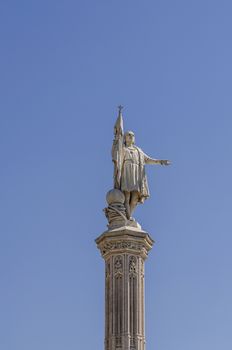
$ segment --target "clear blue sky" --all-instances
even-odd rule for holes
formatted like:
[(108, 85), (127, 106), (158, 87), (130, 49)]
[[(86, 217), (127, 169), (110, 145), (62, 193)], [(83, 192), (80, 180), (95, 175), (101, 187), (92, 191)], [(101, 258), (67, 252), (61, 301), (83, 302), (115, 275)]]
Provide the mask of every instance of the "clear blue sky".
[(107, 228), (102, 210), (105, 206), (105, 193), (112, 187), (112, 167), (110, 153), (117, 105), (123, 103), (125, 128), (135, 131), (137, 145), (152, 157), (172, 159), (173, 165), (167, 168), (151, 166), (147, 168), (151, 197), (136, 213), (136, 218), (157, 242), (146, 263), (146, 328), (147, 350), (209, 350), (230, 349), (232, 342), (231, 326), (232, 322), (232, 236), (231, 204), (232, 192), (231, 134), (232, 126), (232, 36), (232, 1), (180, 0), (128, 0), (106, 1), (50, 0), (30, 1), (2, 0), (0, 4), (0, 149), (1, 159), (0, 186), (0, 350), (102, 350), (104, 334), (104, 265), (93, 240)]

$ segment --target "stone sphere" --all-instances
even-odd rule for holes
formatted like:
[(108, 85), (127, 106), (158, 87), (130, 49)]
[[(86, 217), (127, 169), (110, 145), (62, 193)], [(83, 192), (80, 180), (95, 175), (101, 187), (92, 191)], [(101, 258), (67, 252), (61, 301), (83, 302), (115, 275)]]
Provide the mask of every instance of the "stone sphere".
[(110, 205), (114, 203), (121, 203), (123, 204), (125, 200), (125, 196), (124, 196), (123, 192), (117, 189), (113, 189), (109, 191), (108, 192), (106, 196), (106, 200), (108, 204), (109, 205)]

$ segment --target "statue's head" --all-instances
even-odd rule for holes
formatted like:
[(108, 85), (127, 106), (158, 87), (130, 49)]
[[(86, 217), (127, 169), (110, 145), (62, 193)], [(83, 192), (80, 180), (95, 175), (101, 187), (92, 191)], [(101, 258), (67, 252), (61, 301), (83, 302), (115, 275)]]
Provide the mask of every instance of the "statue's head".
[(124, 143), (127, 145), (131, 145), (135, 144), (135, 135), (133, 131), (127, 131), (124, 135)]

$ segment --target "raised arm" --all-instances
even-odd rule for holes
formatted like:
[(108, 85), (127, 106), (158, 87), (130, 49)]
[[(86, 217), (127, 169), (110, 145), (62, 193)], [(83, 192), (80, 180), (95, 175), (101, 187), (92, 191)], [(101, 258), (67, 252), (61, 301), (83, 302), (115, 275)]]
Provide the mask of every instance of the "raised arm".
[(114, 138), (112, 148), (112, 160), (114, 163), (114, 188), (120, 189), (121, 172), (122, 170), (123, 154), (123, 124), (122, 111), (121, 113), (122, 108), (123, 107), (119, 106), (119, 113), (114, 128)]

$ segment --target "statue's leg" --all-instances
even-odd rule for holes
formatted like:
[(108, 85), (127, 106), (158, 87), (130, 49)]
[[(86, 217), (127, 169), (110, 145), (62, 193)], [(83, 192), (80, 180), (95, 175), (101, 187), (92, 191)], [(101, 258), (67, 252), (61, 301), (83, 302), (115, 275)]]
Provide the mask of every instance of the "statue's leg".
[(134, 210), (135, 210), (136, 204), (137, 206), (139, 196), (137, 191), (133, 191), (131, 194), (130, 207), (130, 214), (131, 216)]
[(125, 199), (125, 205), (127, 218), (130, 219), (131, 214), (130, 205), (130, 196), (131, 198), (130, 192), (124, 191)]

